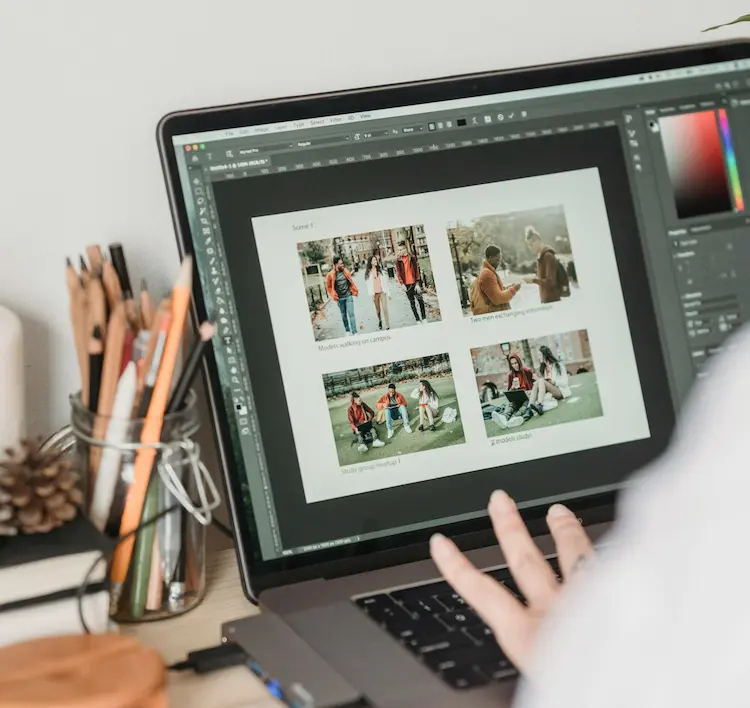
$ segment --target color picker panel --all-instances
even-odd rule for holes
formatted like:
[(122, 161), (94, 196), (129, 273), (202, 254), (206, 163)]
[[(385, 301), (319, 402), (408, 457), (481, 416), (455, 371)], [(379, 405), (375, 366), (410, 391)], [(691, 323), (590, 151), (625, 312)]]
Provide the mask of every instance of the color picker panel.
[(733, 207), (727, 174), (725, 169), (722, 142), (716, 115), (714, 110), (659, 118), (659, 124), (678, 218), (682, 219), (732, 211)]

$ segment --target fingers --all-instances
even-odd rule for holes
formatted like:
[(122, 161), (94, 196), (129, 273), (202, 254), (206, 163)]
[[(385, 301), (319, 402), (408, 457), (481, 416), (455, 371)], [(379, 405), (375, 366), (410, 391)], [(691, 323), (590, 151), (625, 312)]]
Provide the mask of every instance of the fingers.
[(530, 634), (536, 621), (506, 588), (489, 576), (477, 570), (452, 541), (436, 533), (432, 538), (430, 544), (431, 555), (441, 573), (458, 594), (469, 604), (492, 630), (500, 644), (513, 662), (520, 668), (528, 651)]
[(532, 539), (522, 519), (515, 503), (505, 492), (499, 490), (494, 492), (490, 500), (489, 513), (494, 530), (510, 570), (521, 591), (526, 598), (531, 608), (536, 611), (545, 612), (559, 592), (559, 584), (552, 569)]
[(594, 548), (584, 529), (573, 512), (561, 504), (555, 504), (548, 509), (547, 523), (556, 544), (558, 557), (563, 578), (567, 580), (584, 564), (594, 555)]

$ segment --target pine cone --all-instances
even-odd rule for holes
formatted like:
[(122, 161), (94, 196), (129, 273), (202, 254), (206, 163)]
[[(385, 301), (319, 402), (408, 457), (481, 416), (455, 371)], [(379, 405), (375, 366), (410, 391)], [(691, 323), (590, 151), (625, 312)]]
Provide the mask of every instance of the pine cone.
[(84, 495), (76, 485), (79, 479), (78, 473), (73, 469), (72, 462), (58, 450), (42, 450), (38, 440), (22, 440), (19, 450), (6, 449), (7, 460), (0, 462), (0, 536), (11, 536), (21, 533), (28, 534), (45, 533), (76, 517)]

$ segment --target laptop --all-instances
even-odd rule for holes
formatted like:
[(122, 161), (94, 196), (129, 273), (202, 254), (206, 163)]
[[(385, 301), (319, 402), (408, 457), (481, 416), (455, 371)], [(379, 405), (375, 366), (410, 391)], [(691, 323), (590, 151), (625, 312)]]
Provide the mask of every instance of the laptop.
[[(428, 539), (436, 530), (453, 537), (478, 566), (516, 591), (491, 532), (485, 506), (494, 488), (513, 495), (542, 550), (554, 556), (543, 518), (550, 503), (565, 502), (597, 539), (612, 521), (617, 494), (631, 474), (664, 452), (676, 413), (706, 362), (740, 322), (750, 298), (739, 264), (750, 261), (745, 194), (750, 185), (750, 44), (734, 41), (573, 63), (173, 113), (160, 121), (158, 138), (180, 252), (195, 257), (194, 318), (215, 317), (219, 329), (204, 369), (245, 594), (265, 612), (224, 627), (224, 636), (241, 642), (274, 676), (304, 685), (318, 706), (502, 706), (512, 698), (516, 672), (476, 614), (439, 577), (429, 557)], [(506, 388), (511, 365), (537, 381), (545, 365), (559, 370), (558, 386), (545, 393), (560, 403), (516, 428), (503, 429), (482, 417), (482, 387)], [(514, 295), (488, 312), (473, 313), (468, 290), (495, 277)], [(351, 446), (359, 414), (353, 393), (376, 414), (374, 428), (383, 446)], [(555, 279), (563, 265), (570, 292)]]

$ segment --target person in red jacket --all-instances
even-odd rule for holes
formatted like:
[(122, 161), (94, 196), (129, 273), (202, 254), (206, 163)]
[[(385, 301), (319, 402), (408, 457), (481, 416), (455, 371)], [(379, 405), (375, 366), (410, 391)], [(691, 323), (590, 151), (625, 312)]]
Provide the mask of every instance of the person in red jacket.
[[(515, 353), (510, 353), (507, 358), (509, 369), (507, 380), (507, 390), (517, 390), (532, 391), (534, 384), (534, 375), (532, 370), (524, 365), (523, 361), (519, 355)], [(525, 405), (518, 406), (509, 400), (502, 412), (498, 411), (493, 411), (491, 418), (503, 429), (507, 428), (510, 420), (515, 416), (520, 414)], [(522, 424), (522, 418), (519, 418), (518, 424)]]
[[(421, 276), (416, 256), (410, 254), (406, 241), (402, 241), (398, 243), (399, 256), (396, 262), (396, 273), (398, 281), (404, 288), (410, 304), (415, 319), (418, 323), (422, 323), (426, 318), (426, 310), (421, 288)], [(417, 301), (419, 304), (419, 313), (416, 306)]]
[(373, 410), (364, 402), (357, 391), (351, 391), (350, 404), (347, 413), (347, 418), (353, 433), (357, 436), (358, 444), (358, 451), (362, 453), (367, 452), (368, 448), (366, 442), (371, 439), (373, 447), (382, 447), (386, 444), (378, 438), (377, 432), (372, 424), (375, 414)]
[(388, 384), (388, 391), (377, 402), (377, 406), (379, 410), (384, 410), (386, 415), (387, 435), (388, 439), (392, 438), (394, 433), (393, 424), (393, 419), (401, 419), (403, 424), (404, 430), (408, 433), (412, 432), (409, 422), (407, 406), (407, 400), (401, 393), (397, 391), (394, 383)]
[(326, 289), (331, 298), (338, 304), (346, 333), (350, 335), (356, 334), (357, 330), (354, 306), (354, 297), (358, 297), (358, 289), (349, 271), (344, 266), (341, 256), (336, 256), (333, 261), (333, 268), (328, 274), (325, 281)]

